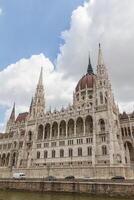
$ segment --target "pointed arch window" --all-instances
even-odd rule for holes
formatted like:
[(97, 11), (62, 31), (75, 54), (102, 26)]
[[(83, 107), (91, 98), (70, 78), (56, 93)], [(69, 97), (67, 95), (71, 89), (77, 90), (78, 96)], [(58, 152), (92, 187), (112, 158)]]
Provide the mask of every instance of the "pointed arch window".
[(78, 149), (78, 156), (82, 156), (82, 148), (80, 146)]
[(48, 153), (45, 149), (44, 154), (44, 158), (47, 158), (48, 157)]
[(62, 149), (60, 149), (60, 157), (64, 157), (64, 150)]
[(52, 150), (52, 158), (55, 158), (56, 156), (56, 151), (54, 150)]
[(106, 146), (102, 146), (102, 155), (107, 155), (107, 147)]
[(40, 152), (38, 150), (37, 155), (37, 159), (40, 159)]
[(38, 128), (38, 135), (37, 139), (39, 140), (43, 139), (43, 125), (41, 123)]
[(88, 156), (92, 156), (92, 147), (88, 147), (87, 150)]
[(99, 121), (100, 129), (101, 132), (105, 132), (105, 123), (104, 119), (100, 119)]
[(73, 155), (73, 149), (70, 148), (68, 154), (69, 152), (69, 157), (72, 157)]

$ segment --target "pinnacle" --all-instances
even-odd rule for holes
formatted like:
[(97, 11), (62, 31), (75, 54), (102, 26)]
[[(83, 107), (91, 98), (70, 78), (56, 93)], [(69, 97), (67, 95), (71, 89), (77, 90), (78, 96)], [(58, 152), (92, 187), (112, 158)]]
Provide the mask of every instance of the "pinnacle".
[(13, 121), (15, 121), (15, 102), (14, 102), (11, 114), (9, 119)]
[(88, 74), (93, 74), (93, 70), (90, 59), (90, 55), (89, 58), (89, 59), (87, 71)]
[(104, 65), (104, 63), (102, 53), (101, 46), (99, 42), (99, 46), (98, 59), (98, 66), (100, 66)]
[(40, 87), (43, 83), (43, 67), (41, 67), (40, 75), (39, 78), (38, 85), (40, 85)]

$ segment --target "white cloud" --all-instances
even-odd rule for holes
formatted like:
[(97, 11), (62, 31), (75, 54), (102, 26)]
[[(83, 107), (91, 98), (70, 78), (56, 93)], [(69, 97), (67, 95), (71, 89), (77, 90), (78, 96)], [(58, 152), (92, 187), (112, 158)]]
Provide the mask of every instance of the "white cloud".
[[(49, 109), (50, 105), (53, 108), (57, 107), (59, 108), (63, 105), (67, 105), (71, 100), (73, 87), (75, 83), (70, 78), (66, 79), (64, 79), (62, 73), (54, 70), (54, 67), (50, 60), (47, 58), (42, 54), (39, 55), (33, 55), (31, 58), (27, 59), (22, 59), (16, 63), (11, 65), (10, 65), (2, 71), (0, 73), (0, 85), (2, 85), (2, 87), (0, 87), (0, 105), (7, 106), (10, 108), (6, 110), (5, 117), (5, 123), (8, 118), (10, 114), (12, 108), (11, 107), (14, 101), (15, 101), (16, 105), (16, 111), (17, 115), (20, 112), (28, 111), (31, 99), (35, 92), (37, 82), (38, 82), (39, 75), (41, 67), (42, 65), (43, 67), (43, 75), (45, 91), (46, 103), (46, 109)], [(3, 127), (2, 124), (1, 127)]]
[[(84, 6), (79, 6), (72, 14), (70, 26), (70, 29), (63, 32), (62, 37), (65, 42), (60, 48), (60, 52), (58, 56), (57, 62), (57, 66), (59, 70), (63, 71), (66, 77), (71, 76), (77, 79), (85, 72), (88, 60), (89, 49), (94, 70), (97, 62), (97, 53), (98, 43), (101, 42), (102, 44), (104, 59), (107, 66), (115, 93), (116, 98), (120, 104), (124, 105), (123, 108), (127, 110), (130, 105), (134, 105), (134, 95), (133, 91), (134, 85), (134, 79), (133, 77), (134, 69), (133, 65), (134, 61), (134, 28), (133, 24), (134, 14), (134, 0), (127, 1), (129, 0), (99, 0), (101, 1), (94, 0), (90, 0), (89, 3), (85, 3)], [(133, 106), (130, 107), (133, 109)]]

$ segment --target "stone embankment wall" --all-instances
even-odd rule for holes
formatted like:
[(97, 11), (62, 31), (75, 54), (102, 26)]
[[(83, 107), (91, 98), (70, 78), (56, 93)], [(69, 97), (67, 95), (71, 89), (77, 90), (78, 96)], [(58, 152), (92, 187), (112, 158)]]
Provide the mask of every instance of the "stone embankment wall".
[(53, 182), (45, 181), (33, 180), (35, 181), (29, 180), (0, 180), (0, 189), (12, 189), (28, 191), (45, 192), (67, 192), (80, 193), (84, 193), (92, 195), (98, 195), (117, 196), (134, 196), (134, 183), (130, 182), (131, 183), (122, 183), (94, 182), (72, 182), (68, 181), (68, 182), (63, 181), (59, 181)]
[(21, 172), (25, 173), (26, 177), (29, 178), (41, 178), (49, 176), (54, 176), (57, 178), (64, 178), (67, 176), (75, 176), (76, 178), (89, 177), (95, 179), (109, 179), (114, 176), (123, 176), (127, 179), (134, 179), (134, 171), (128, 167), (109, 167), (105, 166), (95, 167), (81, 167), (79, 166), (74, 168), (66, 167), (61, 167), (59, 168), (55, 167), (45, 168), (47, 167), (29, 168), (9, 168), (1, 167), (0, 170), (0, 178), (11, 178), (13, 177), (13, 173)]

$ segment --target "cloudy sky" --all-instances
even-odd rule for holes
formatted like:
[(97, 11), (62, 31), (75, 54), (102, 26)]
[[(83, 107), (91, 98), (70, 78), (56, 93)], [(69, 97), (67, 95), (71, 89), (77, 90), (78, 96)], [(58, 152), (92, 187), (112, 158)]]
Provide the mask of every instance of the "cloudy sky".
[(121, 110), (132, 111), (134, 107), (134, 80), (133, 76), (134, 70), (134, 24), (134, 1), (132, 0), (84, 0), (60, 0), (56, 1), (52, 0), (27, 0), (20, 1), (16, 0), (9, 1), (7, 0), (0, 0), (0, 130), (3, 130), (4, 124), (9, 115), (14, 101), (16, 102), (16, 111), (19, 112), (27, 111), (30, 103), (31, 98), (34, 94), (41, 66), (43, 66), (44, 74), (44, 81), (46, 100), (46, 104), (47, 110), (50, 106), (59, 108), (63, 105), (68, 105), (72, 100), (72, 94), (77, 82), (86, 71), (88, 60), (89, 51), (90, 52), (92, 64), (95, 72), (96, 68), (98, 45), (99, 41), (102, 46), (105, 63), (108, 69), (110, 78), (116, 101), (119, 103)]

